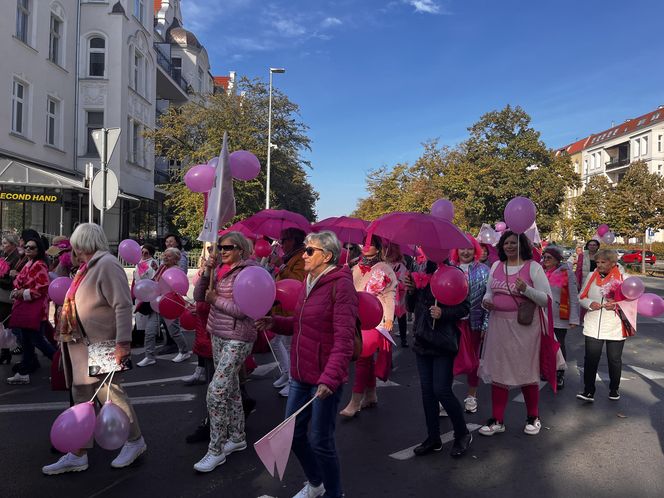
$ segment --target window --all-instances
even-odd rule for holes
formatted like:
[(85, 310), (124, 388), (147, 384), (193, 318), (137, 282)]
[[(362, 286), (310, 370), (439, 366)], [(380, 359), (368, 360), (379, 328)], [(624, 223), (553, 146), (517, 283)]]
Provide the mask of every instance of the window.
[(662, 135), (658, 135), (658, 141), (657, 150), (658, 152), (662, 152), (663, 150), (663, 140), (664, 136)]
[(642, 137), (642, 146), (641, 155), (644, 156), (648, 154), (648, 137), (646, 136), (647, 137)]
[(128, 161), (143, 166), (145, 161), (142, 136), (142, 125), (138, 122), (130, 118), (128, 121), (129, 138), (128, 145)]
[(11, 130), (16, 133), (24, 135), (26, 134), (27, 122), (27, 96), (28, 89), (26, 84), (14, 79), (12, 89), (12, 115)]
[(47, 100), (47, 116), (46, 139), (46, 143), (53, 146), (59, 146), (59, 101), (49, 97)]
[(49, 60), (56, 64), (60, 64), (60, 42), (62, 30), (62, 21), (56, 17), (53, 13), (51, 13), (50, 26), (49, 49)]
[(633, 157), (637, 157), (641, 155), (641, 146), (640, 139), (636, 139), (634, 140), (633, 153)]
[(87, 155), (98, 155), (98, 152), (94, 143), (92, 136), (92, 131), (103, 128), (104, 122), (104, 115), (103, 111), (86, 111), (86, 133), (87, 137), (86, 152)]
[(174, 57), (171, 59), (172, 69), (173, 73), (172, 74), (174, 80), (178, 83), (180, 83), (181, 77), (181, 72), (182, 62), (180, 57)]
[(105, 39), (98, 37), (94, 37), (89, 40), (89, 53), (88, 76), (93, 77), (105, 77)]
[(16, 27), (16, 37), (22, 41), (27, 44), (29, 36), (29, 18), (30, 14), (29, 5), (29, 0), (17, 0)]
[(588, 159), (585, 159), (584, 162), (584, 175), (588, 176), (589, 164)]
[(132, 73), (132, 85), (135, 91), (143, 96), (144, 92), (145, 68), (145, 59), (141, 53), (138, 50), (134, 49), (134, 53)]
[(144, 23), (145, 1), (146, 0), (134, 0), (134, 16), (142, 23)]
[(201, 93), (203, 92), (203, 79), (204, 73), (203, 71), (199, 66), (198, 71), (198, 92)]

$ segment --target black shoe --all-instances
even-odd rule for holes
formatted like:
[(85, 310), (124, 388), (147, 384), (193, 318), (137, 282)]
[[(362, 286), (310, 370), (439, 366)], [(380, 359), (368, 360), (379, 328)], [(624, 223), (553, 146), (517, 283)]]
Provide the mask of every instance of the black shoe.
[(245, 421), (249, 415), (255, 411), (256, 411), (256, 402), (254, 399), (250, 398), (243, 398), (242, 400), (243, 410), (245, 417)]
[(610, 390), (609, 397), (610, 400), (618, 400), (620, 399), (620, 395), (618, 390), (616, 389), (614, 390)]
[(564, 371), (558, 371), (557, 374), (557, 389), (559, 390), (563, 389), (565, 385), (564, 378)]
[(404, 348), (408, 348), (409, 346), (407, 341), (401, 341), (401, 347)]
[(177, 353), (179, 352), (178, 348), (176, 344), (172, 344), (174, 345), (165, 345), (160, 348), (157, 350), (156, 355), (159, 356), (170, 354)]
[(12, 355), (18, 355), (22, 354), (23, 350), (21, 345), (17, 345), (11, 352)]
[(589, 392), (584, 392), (576, 394), (576, 398), (587, 402), (594, 402), (594, 394)]
[(202, 442), (209, 442), (210, 438), (210, 429), (209, 424), (204, 423), (198, 426), (195, 431), (191, 434), (185, 437), (186, 443), (191, 444)]
[(452, 448), (450, 455), (455, 458), (461, 457), (468, 449), (472, 442), (473, 438), (471, 433), (467, 433), (467, 434), (457, 439), (455, 439)]
[(11, 363), (12, 355), (9, 349), (2, 349), (0, 355), (0, 365), (3, 364), (9, 364)]
[(431, 440), (427, 439), (413, 450), (416, 456), (421, 456), (426, 455), (432, 452), (438, 452), (442, 450), (442, 443), (440, 439), (436, 440)]

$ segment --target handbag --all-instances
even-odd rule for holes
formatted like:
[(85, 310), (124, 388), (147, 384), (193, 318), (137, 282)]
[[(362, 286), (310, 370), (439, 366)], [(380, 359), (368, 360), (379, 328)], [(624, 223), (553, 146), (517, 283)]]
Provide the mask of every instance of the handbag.
[(88, 352), (88, 375), (92, 377), (104, 375), (114, 371), (119, 372), (131, 370), (133, 366), (130, 358), (125, 359), (121, 364), (117, 364), (115, 357), (116, 340), (109, 340), (91, 343), (76, 312), (76, 318), (77, 322), (86, 344)]
[(514, 295), (513, 295), (509, 286), (509, 281), (506, 262), (505, 265), (505, 269), (506, 285), (509, 293), (517, 305), (517, 322), (521, 325), (527, 326), (532, 324), (537, 306), (535, 302), (525, 297), (523, 301), (518, 301)]
[(14, 303), (9, 320), (8, 327), (18, 329), (40, 330), (46, 297), (31, 301), (26, 301), (17, 299)]

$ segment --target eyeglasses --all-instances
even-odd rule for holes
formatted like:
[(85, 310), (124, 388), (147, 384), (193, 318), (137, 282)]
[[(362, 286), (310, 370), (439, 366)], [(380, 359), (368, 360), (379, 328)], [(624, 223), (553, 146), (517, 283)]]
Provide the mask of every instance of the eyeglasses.
[(143, 251), (142, 254), (143, 255), (145, 256), (151, 254), (147, 251)]
[(218, 250), (225, 252), (229, 252), (234, 250), (238, 248), (238, 246), (233, 244), (229, 245), (224, 245), (218, 244), (217, 246)]
[(544, 255), (543, 254), (542, 259), (556, 259), (552, 256), (548, 255)]
[(29, 250), (36, 250), (37, 248), (37, 246), (35, 245), (28, 245), (24, 246), (24, 249)]
[(308, 246), (307, 245), (304, 252), (310, 257), (314, 255), (315, 251), (319, 251), (324, 252), (324, 249)]

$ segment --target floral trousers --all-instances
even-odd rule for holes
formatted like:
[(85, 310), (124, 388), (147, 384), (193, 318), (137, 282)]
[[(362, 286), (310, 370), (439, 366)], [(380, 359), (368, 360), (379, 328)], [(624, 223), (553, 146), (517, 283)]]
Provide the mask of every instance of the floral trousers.
[(253, 344), (249, 342), (223, 339), (212, 335), (213, 358), (215, 366), (215, 371), (207, 392), (207, 404), (210, 423), (210, 435), (209, 452), (216, 455), (222, 454), (225, 441), (241, 442), (245, 440), (245, 422), (240, 389), (239, 372), (245, 360), (251, 351)]

